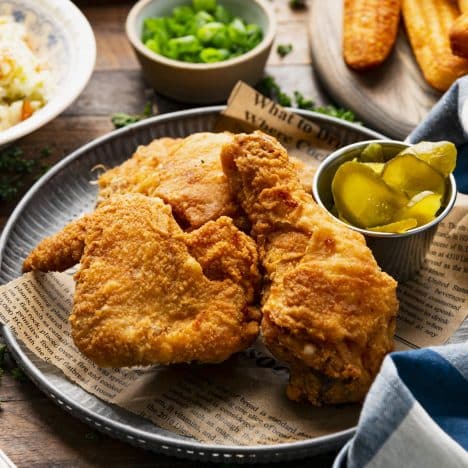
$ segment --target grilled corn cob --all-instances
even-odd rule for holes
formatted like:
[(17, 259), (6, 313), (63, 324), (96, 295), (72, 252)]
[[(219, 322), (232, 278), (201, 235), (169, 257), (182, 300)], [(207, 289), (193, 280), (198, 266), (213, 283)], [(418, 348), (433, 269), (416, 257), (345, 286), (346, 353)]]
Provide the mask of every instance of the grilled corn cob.
[(344, 58), (347, 65), (356, 70), (363, 70), (376, 67), (386, 59), (394, 44), (397, 34), (401, 5), (401, 0), (344, 0), (343, 49)]
[(404, 20), (411, 45), (417, 61), (428, 83), (438, 90), (445, 91), (459, 77), (468, 73), (468, 59), (461, 58), (452, 54), (449, 39), (449, 30), (459, 14), (456, 4), (449, 0), (403, 0), (402, 4)]
[(453, 54), (460, 57), (468, 58), (468, 13), (464, 13), (456, 19), (451, 28), (449, 33), (450, 45)]

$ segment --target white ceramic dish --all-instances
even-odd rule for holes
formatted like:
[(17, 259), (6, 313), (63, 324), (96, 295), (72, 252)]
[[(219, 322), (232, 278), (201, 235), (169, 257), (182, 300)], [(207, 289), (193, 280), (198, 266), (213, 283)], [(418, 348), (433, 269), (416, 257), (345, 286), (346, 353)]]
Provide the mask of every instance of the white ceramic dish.
[(1, 0), (0, 5), (0, 15), (6, 15), (11, 16), (18, 22), (24, 23), (37, 51), (38, 56), (49, 64), (54, 85), (51, 97), (45, 106), (37, 111), (29, 118), (20, 123), (0, 132), (0, 147), (5, 145), (33, 132), (53, 119), (63, 111), (75, 100), (85, 87), (93, 71), (96, 54), (96, 47), (94, 35), (88, 21), (77, 7), (69, 0)]

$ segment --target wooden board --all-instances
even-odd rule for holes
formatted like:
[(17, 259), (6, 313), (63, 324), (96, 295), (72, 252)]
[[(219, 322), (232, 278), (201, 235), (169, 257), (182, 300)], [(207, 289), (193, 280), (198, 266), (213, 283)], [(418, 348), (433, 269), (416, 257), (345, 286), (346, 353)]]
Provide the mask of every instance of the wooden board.
[(426, 83), (418, 67), (405, 34), (403, 24), (400, 24), (399, 33), (394, 49), (385, 63), (375, 70), (363, 72), (355, 72), (347, 67), (342, 56), (342, 24), (343, 0), (314, 0), (309, 21), (309, 28), (313, 66), (325, 88), (339, 104), (354, 111), (366, 125), (396, 139), (404, 139), (429, 111), (441, 95)]

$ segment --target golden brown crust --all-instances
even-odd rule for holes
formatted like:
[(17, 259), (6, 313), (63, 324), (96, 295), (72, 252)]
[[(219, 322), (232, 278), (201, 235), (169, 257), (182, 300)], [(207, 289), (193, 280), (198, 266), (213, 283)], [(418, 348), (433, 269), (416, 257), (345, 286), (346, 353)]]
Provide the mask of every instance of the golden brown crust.
[[(121, 366), (198, 361), (207, 362), (219, 362), (249, 345), (258, 335), (258, 322), (251, 319), (248, 301), (242, 287), (232, 281), (228, 271), (225, 277), (215, 281), (206, 278), (200, 264), (189, 254), (183, 233), (172, 217), (170, 207), (157, 198), (150, 198), (137, 194), (114, 197), (103, 203), (90, 218), (86, 231), (86, 244), (79, 271), (76, 275), (76, 288), (73, 313), (70, 318), (75, 343), (84, 354), (101, 366)], [(250, 254), (255, 244), (245, 235), (240, 241)]]
[(462, 14), (467, 13), (468, 13), (468, 0), (458, 0), (457, 3), (458, 3), (458, 7), (459, 9)]
[(344, 0), (343, 29), (343, 55), (348, 66), (356, 70), (362, 70), (374, 68), (384, 62), (393, 47), (397, 35), (401, 5), (401, 0)]
[(161, 162), (167, 158), (171, 151), (180, 143), (181, 139), (163, 138), (154, 140), (149, 144), (145, 146), (139, 146), (131, 158), (120, 165), (108, 170), (101, 175), (98, 180), (99, 189), (98, 202), (117, 194), (132, 193), (139, 193), (150, 196), (153, 195), (154, 188), (159, 184), (159, 178), (157, 174), (157, 169)]
[(25, 260), (23, 264), (23, 272), (27, 272), (35, 270), (46, 271), (64, 271), (78, 263), (83, 253), (86, 230), (86, 226), (88, 219), (88, 215), (83, 217), (68, 224), (63, 230), (56, 234), (42, 240), (38, 245), (29, 255)]
[(220, 153), (223, 145), (231, 141), (232, 135), (228, 133), (211, 133), (205, 132), (191, 135), (183, 139), (159, 139), (146, 146), (140, 146), (132, 157), (119, 166), (104, 173), (99, 179), (99, 201), (116, 194), (131, 193), (140, 193), (161, 198), (172, 207), (174, 215), (182, 227), (188, 230), (197, 228), (209, 221), (224, 215), (234, 218), (236, 225), (242, 228), (246, 226), (246, 222), (240, 215), (238, 206), (234, 201), (220, 163)]
[(222, 151), (222, 162), (233, 188), (252, 223), (252, 233), (257, 241), (260, 257), (269, 281), (263, 299), (263, 311), (262, 332), (265, 343), (273, 353), (291, 365), (291, 377), (288, 395), (295, 399), (309, 399), (313, 404), (350, 402), (362, 400), (385, 354), (391, 350), (398, 303), (396, 296), (396, 282), (380, 270), (361, 235), (337, 222), (314, 203), (311, 196), (305, 192), (284, 149), (276, 140), (259, 132), (249, 135), (240, 135)]
[(215, 221), (210, 221), (195, 231), (185, 234), (184, 241), (190, 253), (200, 264), (206, 277), (212, 280), (222, 280), (228, 278), (243, 287), (248, 301), (253, 302), (255, 293), (259, 287), (261, 278), (258, 269), (258, 256), (256, 246), (252, 239), (236, 227), (231, 218), (222, 216)]
[(468, 12), (458, 17), (452, 26), (449, 32), (450, 46), (453, 54), (464, 58), (468, 58)]
[(220, 153), (224, 144), (232, 141), (232, 133), (198, 133), (186, 137), (158, 168), (159, 184), (153, 195), (160, 197), (172, 206), (174, 215), (183, 227), (193, 229), (201, 226), (210, 220), (214, 220), (223, 215), (235, 217), (239, 207), (234, 201), (220, 163)]
[(102, 367), (114, 367), (160, 363), (165, 364), (194, 361), (219, 362), (250, 345), (258, 335), (260, 315), (251, 305), (259, 277), (255, 242), (237, 229), (229, 218), (222, 218), (188, 234), (183, 232), (172, 217), (171, 208), (158, 198), (152, 198), (139, 194), (116, 195), (102, 202), (95, 212), (69, 225), (61, 232), (42, 242), (25, 262), (25, 270), (52, 270), (64, 267), (61, 258), (80, 260), (80, 270), (75, 274), (76, 285), (73, 311), (70, 318), (75, 345), (88, 357)]
[(468, 73), (468, 59), (455, 56), (451, 51), (449, 37), (449, 30), (460, 13), (452, 0), (403, 0), (402, 5), (403, 17), (410, 42), (417, 61), (428, 83), (436, 89), (443, 91), (447, 90), (456, 79)]

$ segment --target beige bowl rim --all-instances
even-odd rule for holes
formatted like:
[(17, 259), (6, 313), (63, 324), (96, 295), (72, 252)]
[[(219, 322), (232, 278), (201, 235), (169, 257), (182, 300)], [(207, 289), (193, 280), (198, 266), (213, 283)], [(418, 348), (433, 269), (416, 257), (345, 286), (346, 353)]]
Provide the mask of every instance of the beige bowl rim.
[(149, 4), (157, 0), (139, 0), (132, 8), (127, 16), (126, 25), (126, 33), (129, 40), (135, 49), (140, 53), (149, 59), (174, 68), (194, 70), (210, 70), (229, 67), (241, 64), (256, 56), (268, 48), (273, 41), (276, 33), (277, 25), (276, 18), (271, 6), (266, 3), (266, 0), (249, 0), (253, 3), (257, 4), (262, 10), (268, 22), (268, 31), (259, 44), (249, 51), (235, 58), (219, 62), (208, 64), (197, 64), (175, 60), (153, 52), (145, 46), (138, 36), (135, 27), (136, 19), (139, 13)]

